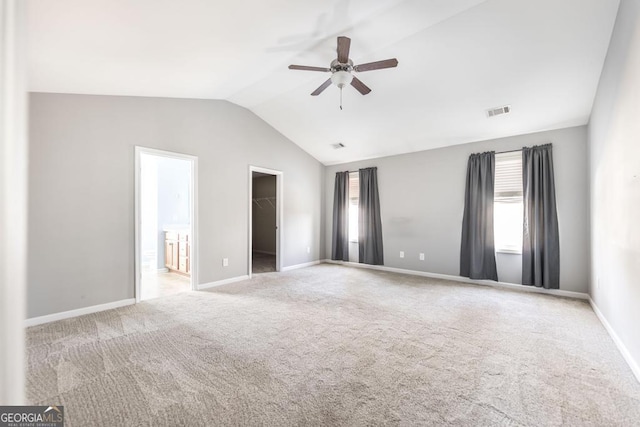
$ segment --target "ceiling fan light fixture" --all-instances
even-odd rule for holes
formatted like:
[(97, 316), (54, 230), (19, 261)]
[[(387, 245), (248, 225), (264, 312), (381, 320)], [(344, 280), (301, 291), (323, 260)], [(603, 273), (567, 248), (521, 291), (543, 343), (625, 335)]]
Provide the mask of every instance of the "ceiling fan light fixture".
[(353, 78), (352, 74), (346, 71), (337, 71), (332, 74), (331, 79), (332, 83), (337, 86), (337, 87), (342, 88), (346, 85), (350, 84)]

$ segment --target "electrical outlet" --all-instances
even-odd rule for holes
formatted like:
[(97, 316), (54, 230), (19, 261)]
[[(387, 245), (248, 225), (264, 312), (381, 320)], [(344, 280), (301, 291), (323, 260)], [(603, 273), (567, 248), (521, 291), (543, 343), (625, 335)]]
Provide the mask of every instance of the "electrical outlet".
[(307, 253), (310, 253), (311, 252), (311, 248), (309, 247), (307, 247)]
[(420, 253), (419, 256), (419, 260), (424, 261), (425, 259), (425, 255), (424, 253)]
[(229, 261), (228, 258), (223, 258), (222, 263), (223, 267), (227, 267), (229, 265)]
[(405, 254), (404, 255), (404, 251), (400, 251), (400, 258), (404, 258)]

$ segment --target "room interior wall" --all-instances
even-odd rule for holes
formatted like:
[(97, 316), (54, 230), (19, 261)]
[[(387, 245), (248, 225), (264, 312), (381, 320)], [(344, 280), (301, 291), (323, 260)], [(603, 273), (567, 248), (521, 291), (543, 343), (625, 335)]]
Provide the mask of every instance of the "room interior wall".
[(159, 262), (158, 221), (158, 166), (157, 161), (158, 157), (145, 154), (141, 154), (140, 159), (140, 232), (141, 269), (157, 270)]
[[(273, 205), (264, 200), (259, 202), (260, 206), (254, 202), (252, 205), (252, 220), (253, 224), (252, 241), (252, 246), (253, 250), (275, 255), (276, 253), (276, 215), (275, 200), (272, 200)], [(253, 198), (276, 198), (276, 176), (272, 175), (253, 178)]]
[[(374, 166), (378, 167), (378, 180), (380, 195), (383, 232), (385, 265), (389, 267), (458, 276), (460, 245), (467, 161), (470, 154), (492, 150), (503, 151), (552, 142), (553, 148), (561, 256), (561, 290), (587, 292), (589, 261), (588, 255), (589, 233), (587, 158), (587, 141), (586, 126), (576, 127), (472, 143), (419, 152), (331, 166), (326, 168), (325, 183), (325, 225), (326, 258), (330, 258), (333, 199), (333, 185), (336, 172)], [(521, 283), (521, 254), (497, 253), (498, 280), (509, 283)], [(419, 261), (419, 253), (425, 253), (425, 261)], [(404, 252), (405, 258), (399, 258), (400, 250)]]
[[(248, 247), (249, 165), (283, 171), (283, 267), (319, 260), (325, 248), (320, 231), (322, 226), (321, 193), (324, 176), (324, 166), (248, 110), (225, 101), (132, 97), (31, 93), (30, 98), (29, 125), (30, 135), (28, 289), (28, 318), (132, 298), (134, 294), (134, 149), (135, 145), (199, 156), (199, 280), (202, 284), (248, 275)], [(229, 258), (229, 267), (222, 267), (222, 258)]]
[(158, 157), (157, 180), (157, 200), (158, 206), (156, 231), (157, 249), (157, 269), (165, 269), (165, 255), (164, 251), (165, 237), (165, 227), (185, 228), (190, 225), (190, 211), (191, 205), (190, 194), (191, 172), (191, 162), (186, 160)]
[(640, 309), (640, 205), (640, 2), (636, 0), (622, 0), (601, 77), (588, 129), (590, 166), (589, 170), (591, 213), (591, 259), (590, 292), (593, 301), (628, 352), (635, 364), (636, 374), (640, 380)]

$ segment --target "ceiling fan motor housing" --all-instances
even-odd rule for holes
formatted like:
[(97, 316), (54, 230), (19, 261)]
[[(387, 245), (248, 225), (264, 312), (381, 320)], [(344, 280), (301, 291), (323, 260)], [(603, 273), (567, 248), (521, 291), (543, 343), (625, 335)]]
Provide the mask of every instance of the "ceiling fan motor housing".
[(354, 70), (353, 62), (349, 59), (347, 63), (341, 63), (336, 59), (331, 62), (330, 67), (332, 73), (334, 73), (338, 71), (343, 71), (350, 72)]
[(350, 59), (347, 63), (340, 63), (337, 59), (332, 62), (330, 67), (332, 73), (331, 78), (331, 82), (339, 88), (341, 89), (352, 82), (354, 76), (350, 73), (353, 69), (353, 63)]

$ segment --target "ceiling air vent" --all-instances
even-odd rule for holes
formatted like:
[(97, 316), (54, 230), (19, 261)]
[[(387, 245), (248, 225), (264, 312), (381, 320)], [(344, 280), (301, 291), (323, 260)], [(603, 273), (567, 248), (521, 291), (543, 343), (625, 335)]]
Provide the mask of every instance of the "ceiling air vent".
[(489, 118), (501, 115), (508, 114), (511, 112), (511, 108), (512, 107), (509, 105), (504, 106), (490, 109), (486, 111), (487, 113), (487, 117)]
[(340, 149), (345, 147), (346, 146), (342, 143), (335, 143), (337, 144), (332, 144), (332, 147), (335, 149)]

